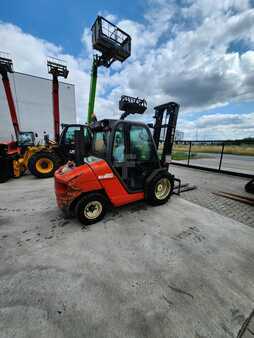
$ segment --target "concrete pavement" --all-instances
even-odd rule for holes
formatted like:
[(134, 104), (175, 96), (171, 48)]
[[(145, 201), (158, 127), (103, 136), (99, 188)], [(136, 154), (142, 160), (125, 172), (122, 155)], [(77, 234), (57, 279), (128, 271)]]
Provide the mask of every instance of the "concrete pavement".
[(53, 179), (37, 180), (32, 177), (25, 177), (18, 180), (13, 180), (0, 186), (0, 337), (76, 337), (170, 337), (174, 338), (211, 337), (236, 337), (243, 323), (253, 310), (254, 290), (254, 250), (253, 245), (254, 229), (228, 218), (175, 196), (166, 205), (159, 207), (148, 207), (144, 203), (140, 203), (121, 208), (109, 213), (104, 221), (82, 230), (78, 222), (64, 219), (56, 206), (53, 191)]

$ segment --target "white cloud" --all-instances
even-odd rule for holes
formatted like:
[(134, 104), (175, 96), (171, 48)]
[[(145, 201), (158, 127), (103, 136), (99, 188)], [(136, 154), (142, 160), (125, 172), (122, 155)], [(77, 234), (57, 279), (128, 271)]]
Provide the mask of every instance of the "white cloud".
[(169, 38), (165, 43), (152, 50), (146, 54), (142, 54), (143, 61), (140, 57), (137, 63), (125, 66), (125, 70), (128, 69), (129, 86), (138, 92), (143, 91), (145, 96), (151, 94), (156, 95), (160, 94), (179, 101), (185, 110), (197, 110), (208, 109), (217, 105), (224, 104), (236, 97), (240, 86), (243, 92), (246, 87), (244, 69), (240, 68), (241, 59), (239, 53), (226, 53), (229, 43), (235, 39), (252, 36), (251, 32), (254, 24), (254, 10), (250, 10), (245, 13), (238, 14), (231, 18), (223, 17), (224, 22), (218, 18), (214, 19), (208, 19), (199, 27), (194, 31), (180, 31), (175, 38)]
[[(147, 23), (139, 24), (129, 20), (123, 20), (117, 23), (133, 37), (133, 52), (131, 58), (109, 78), (110, 88), (107, 98), (113, 103), (122, 93), (137, 96), (146, 97), (152, 106), (165, 101), (172, 100), (178, 101), (185, 112), (206, 110), (238, 101), (254, 99), (253, 77), (250, 73), (252, 54), (251, 50), (242, 55), (236, 51), (228, 52), (230, 43), (241, 39), (250, 44), (254, 35), (254, 10), (250, 8), (248, 1), (224, 1), (222, 6), (221, 1), (185, 1), (185, 6), (180, 8), (172, 2), (152, 0), (149, 1), (151, 8), (146, 14)], [(191, 24), (184, 27), (183, 22), (193, 19), (195, 17), (194, 29)], [(159, 12), (163, 13), (164, 8), (165, 16), (155, 14)], [(160, 25), (166, 16), (166, 24)], [(107, 86), (105, 80), (103, 85)]]
[(184, 10), (184, 14), (185, 12), (187, 16), (200, 17), (202, 18), (210, 16), (209, 17), (221, 15), (229, 13), (230, 14), (241, 11), (246, 10), (250, 7), (249, 1), (247, 0), (226, 0), (222, 1), (206, 0), (194, 0), (196, 1), (187, 1), (187, 3), (189, 2), (190, 6), (185, 9)]
[(108, 12), (109, 11), (102, 11), (98, 13), (99, 15), (104, 17), (107, 20), (113, 23), (116, 23), (118, 19), (118, 17), (117, 16), (113, 14)]
[(199, 135), (199, 139), (205, 140), (210, 139), (225, 139), (227, 138), (232, 139), (252, 136), (254, 133), (254, 113), (252, 112), (239, 115), (240, 114), (225, 114), (219, 113), (212, 115), (204, 115), (200, 117), (194, 121), (188, 121), (180, 120), (180, 124), (181, 128), (185, 130), (185, 139), (196, 139), (196, 136)]

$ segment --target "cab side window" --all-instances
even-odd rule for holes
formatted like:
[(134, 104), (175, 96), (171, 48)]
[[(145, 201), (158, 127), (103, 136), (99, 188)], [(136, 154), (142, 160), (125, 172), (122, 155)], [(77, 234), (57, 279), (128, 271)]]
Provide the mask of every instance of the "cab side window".
[(136, 125), (132, 125), (130, 129), (130, 153), (134, 160), (141, 161), (151, 161), (155, 160), (155, 156), (154, 145), (151, 136), (145, 127)]
[[(65, 136), (65, 144), (68, 145), (74, 145), (75, 143), (75, 131), (79, 131), (80, 130), (80, 126), (69, 126), (67, 130)], [(84, 137), (85, 143), (88, 143), (90, 139), (90, 134), (87, 128), (84, 128)]]
[(74, 140), (75, 130), (79, 130), (79, 128), (77, 127), (69, 127), (66, 132), (65, 142), (69, 145), (74, 144)]
[(124, 162), (125, 160), (125, 147), (124, 136), (124, 132), (123, 125), (121, 125), (117, 127), (117, 128), (114, 135), (113, 148), (113, 161), (118, 162)]

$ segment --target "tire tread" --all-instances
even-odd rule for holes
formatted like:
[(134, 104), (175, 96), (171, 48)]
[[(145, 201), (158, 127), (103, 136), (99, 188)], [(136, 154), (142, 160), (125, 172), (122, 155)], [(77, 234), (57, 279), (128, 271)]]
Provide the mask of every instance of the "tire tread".
[[(174, 186), (174, 176), (170, 174), (170, 173), (166, 171), (161, 171), (163, 172), (160, 172), (153, 177), (151, 181), (147, 181), (145, 185), (145, 198), (148, 204), (155, 206), (165, 204), (170, 198), (172, 194)], [(170, 181), (171, 186), (171, 190), (169, 194), (165, 199), (161, 200), (156, 199), (154, 191), (155, 191), (155, 186), (159, 179), (161, 179), (162, 178), (168, 178)]]
[[(53, 177), (55, 172), (60, 166), (62, 164), (60, 159), (58, 155), (53, 152), (48, 151), (39, 151), (32, 155), (28, 163), (28, 168), (31, 174), (39, 178), (44, 178)], [(54, 165), (53, 169), (50, 173), (46, 173), (46, 174), (38, 172), (36, 168), (36, 161), (40, 159), (42, 157), (48, 158), (53, 161)]]

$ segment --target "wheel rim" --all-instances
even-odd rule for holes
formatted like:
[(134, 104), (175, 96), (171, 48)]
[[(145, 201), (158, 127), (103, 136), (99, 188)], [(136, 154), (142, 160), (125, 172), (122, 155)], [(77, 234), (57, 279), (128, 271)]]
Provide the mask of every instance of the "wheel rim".
[(170, 193), (171, 190), (171, 186), (170, 182), (167, 178), (161, 178), (157, 183), (155, 189), (155, 196), (158, 200), (162, 200), (166, 198), (167, 198)]
[(99, 217), (103, 209), (103, 208), (102, 204), (98, 201), (91, 201), (86, 205), (84, 210), (84, 214), (86, 218), (91, 220), (95, 219)]
[(52, 160), (45, 157), (46, 158), (41, 158), (37, 161), (36, 162), (36, 170), (41, 173), (46, 174), (50, 173), (53, 170), (54, 166), (53, 162)]

